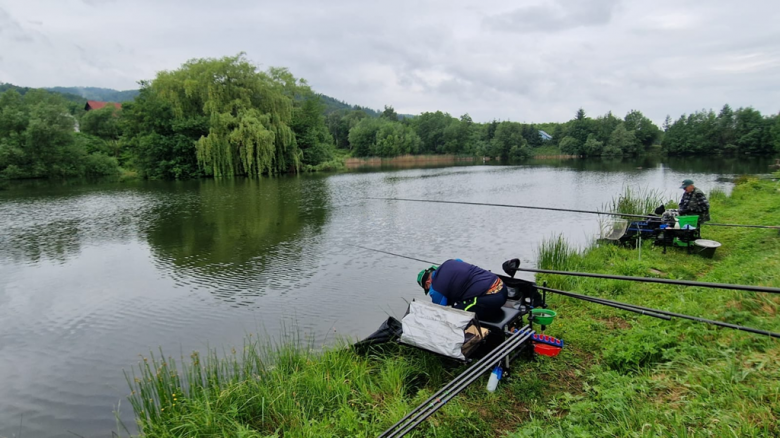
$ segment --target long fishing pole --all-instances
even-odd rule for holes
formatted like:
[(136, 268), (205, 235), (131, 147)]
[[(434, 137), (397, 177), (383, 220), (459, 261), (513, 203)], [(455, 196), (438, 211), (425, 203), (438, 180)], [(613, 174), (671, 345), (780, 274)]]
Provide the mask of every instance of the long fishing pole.
[[(369, 197), (365, 199), (396, 201), (401, 201), (454, 204), (463, 205), (486, 206), (542, 210), (568, 212), (603, 215), (617, 216), (624, 217), (645, 219), (654, 218), (658, 218), (658, 216), (648, 215), (639, 215), (609, 212), (571, 209), (508, 204), (482, 203), (458, 201), (430, 200), (419, 199)], [(712, 223), (705, 223), (710, 226), (735, 227), (771, 229), (780, 230), (780, 226), (758, 225), (728, 224)]]
[(536, 332), (526, 325), (511, 335), (501, 344), (473, 365), (468, 368), (457, 377), (439, 390), (380, 435), (379, 438), (403, 436), (439, 409), (451, 399), (496, 364), (502, 360), (519, 346), (528, 340)]
[(530, 209), (580, 213), (617, 216), (639, 218), (645, 219), (658, 216), (644, 215), (639, 215), (597, 211), (582, 210), (547, 207), (530, 206), (509, 204), (480, 203), (474, 202), (449, 201), (439, 200), (407, 199), (409, 198), (391, 198), (369, 197), (365, 199), (396, 201), (408, 201), (415, 202), (438, 203), (466, 205), (485, 206)]
[(685, 286), (726, 289), (767, 293), (780, 294), (780, 288), (767, 287), (761, 286), (739, 285), (722, 283), (700, 282), (684, 280), (676, 280), (657, 278), (624, 276), (583, 272), (548, 270), (517, 267), (518, 271), (558, 275), (585, 277), (607, 279), (666, 284)]
[(655, 312), (655, 309), (643, 308), (626, 303), (622, 303), (601, 298), (577, 294), (570, 292), (537, 286), (537, 289), (544, 290), (560, 294), (566, 296), (590, 302), (631, 312), (664, 320), (671, 320), (671, 316), (666, 315)]
[(601, 298), (597, 298), (597, 301), (592, 300), (592, 297), (540, 286), (537, 286), (538, 289), (571, 297), (588, 301), (597, 302), (601, 301), (601, 304), (610, 303), (619, 304), (639, 310), (644, 310), (663, 315), (705, 323), (733, 329), (769, 336), (775, 338), (780, 338), (780, 333), (732, 324), (688, 315), (671, 312), (624, 303), (614, 301)]
[[(690, 280), (676, 280), (656, 278), (623, 276), (570, 271), (542, 270), (543, 269), (522, 268), (518, 267), (517, 271), (561, 275), (620, 280), (666, 284), (693, 287), (715, 288), (755, 292), (759, 292), (780, 294), (780, 288), (719, 283), (688, 281)], [(352, 245), (356, 247), (372, 251), (429, 264), (438, 265), (439, 263), (402, 255), (390, 252), (357, 245)]]

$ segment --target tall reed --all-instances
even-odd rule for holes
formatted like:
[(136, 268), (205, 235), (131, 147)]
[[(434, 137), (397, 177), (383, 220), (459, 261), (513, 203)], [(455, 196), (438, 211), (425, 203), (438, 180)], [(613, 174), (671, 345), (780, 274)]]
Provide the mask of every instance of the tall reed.
[(323, 351), (316, 351), (310, 343), (297, 340), (281, 342), (261, 341), (249, 334), (241, 351), (233, 349), (220, 355), (214, 349), (202, 354), (196, 352), (178, 362), (159, 353), (144, 357), (136, 368), (125, 375), (131, 390), (130, 401), (140, 430), (145, 437), (200, 436), (239, 436), (255, 438), (270, 436), (351, 436), (358, 432), (376, 435), (403, 411), (407, 410), (408, 392), (419, 385), (441, 385), (444, 377), (438, 357), (408, 348), (404, 355), (392, 354), (378, 361), (377, 357), (356, 355), (344, 342)]
[(603, 206), (603, 210), (615, 213), (620, 213), (638, 215), (650, 214), (659, 206), (665, 203), (663, 193), (657, 189), (639, 188), (632, 188), (629, 186), (624, 186), (622, 194), (612, 198), (610, 202)]
[(542, 240), (537, 250), (537, 261), (539, 269), (560, 270), (566, 270), (571, 268), (575, 265), (580, 254), (577, 249), (570, 245), (563, 235), (561, 234)]

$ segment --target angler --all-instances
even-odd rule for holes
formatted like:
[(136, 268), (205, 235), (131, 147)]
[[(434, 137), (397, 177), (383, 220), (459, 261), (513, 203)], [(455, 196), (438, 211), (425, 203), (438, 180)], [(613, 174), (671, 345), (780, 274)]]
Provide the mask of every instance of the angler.
[[(505, 261), (502, 267), (507, 276), (495, 275), (506, 285), (508, 297), (505, 304), (494, 314), (480, 320), (474, 313), (413, 300), (401, 322), (391, 317), (372, 335), (353, 345), (356, 351), (364, 351), (371, 346), (388, 342), (397, 342), (472, 364), (456, 378), (383, 433), (380, 437), (403, 437), (484, 374), (492, 371), (487, 390), (495, 389), (496, 379), (510, 371), (511, 362), (520, 357), (531, 358), (537, 354), (555, 357), (564, 347), (563, 340), (544, 335), (544, 331), (554, 320), (557, 313), (547, 308), (546, 293), (551, 293), (664, 320), (676, 318), (752, 333), (778, 339), (780, 333), (625, 303), (539, 286), (535, 282), (514, 278), (515, 273), (520, 271), (614, 279), (630, 281), (655, 282), (697, 287), (740, 290), (753, 292), (780, 293), (778, 288), (638, 277), (617, 276), (579, 272), (555, 271), (521, 268), (519, 258)], [(359, 248), (433, 265), (430, 261), (366, 247), (354, 245)], [(433, 271), (423, 270), (417, 283), (430, 284), (430, 279), (425, 277)], [(534, 328), (534, 324), (541, 325), (539, 333)]]

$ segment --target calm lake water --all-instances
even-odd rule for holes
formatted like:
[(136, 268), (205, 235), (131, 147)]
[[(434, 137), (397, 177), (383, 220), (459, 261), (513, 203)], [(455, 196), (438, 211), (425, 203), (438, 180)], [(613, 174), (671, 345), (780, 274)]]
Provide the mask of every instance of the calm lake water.
[(456, 257), (498, 271), (504, 259), (519, 257), (526, 266), (534, 266), (535, 250), (542, 239), (560, 233), (576, 244), (584, 244), (599, 233), (597, 216), (529, 210), (369, 200), (365, 197), (397, 197), (520, 204), (594, 210), (611, 200), (625, 185), (661, 189), (671, 200), (680, 198), (679, 181), (691, 177), (705, 192), (717, 186), (730, 191), (732, 176), (747, 173), (766, 173), (769, 160), (646, 160), (640, 161), (552, 161), (520, 166), (467, 166), (229, 181), (153, 182), (99, 185), (15, 184), (0, 193), (0, 437), (38, 437), (108, 436), (117, 429), (113, 412), (120, 406), (120, 418), (134, 430), (124, 373), (137, 363), (140, 355), (159, 348), (174, 357), (211, 346), (221, 350), (240, 345), (246, 333), (265, 333), (277, 339), (284, 330), (297, 329), (323, 344), (343, 335), (359, 338), (370, 334), (388, 315), (401, 316), (409, 299), (423, 296), (414, 279), (424, 264), (354, 248), (361, 245), (435, 261)]

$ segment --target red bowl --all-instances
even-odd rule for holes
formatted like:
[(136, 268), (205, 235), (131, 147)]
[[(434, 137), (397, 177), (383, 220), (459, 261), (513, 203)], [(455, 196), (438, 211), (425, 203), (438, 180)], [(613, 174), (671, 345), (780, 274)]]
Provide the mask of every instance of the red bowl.
[(554, 357), (558, 355), (562, 349), (561, 347), (556, 347), (551, 345), (539, 343), (534, 343), (534, 351), (539, 354), (551, 357)]

